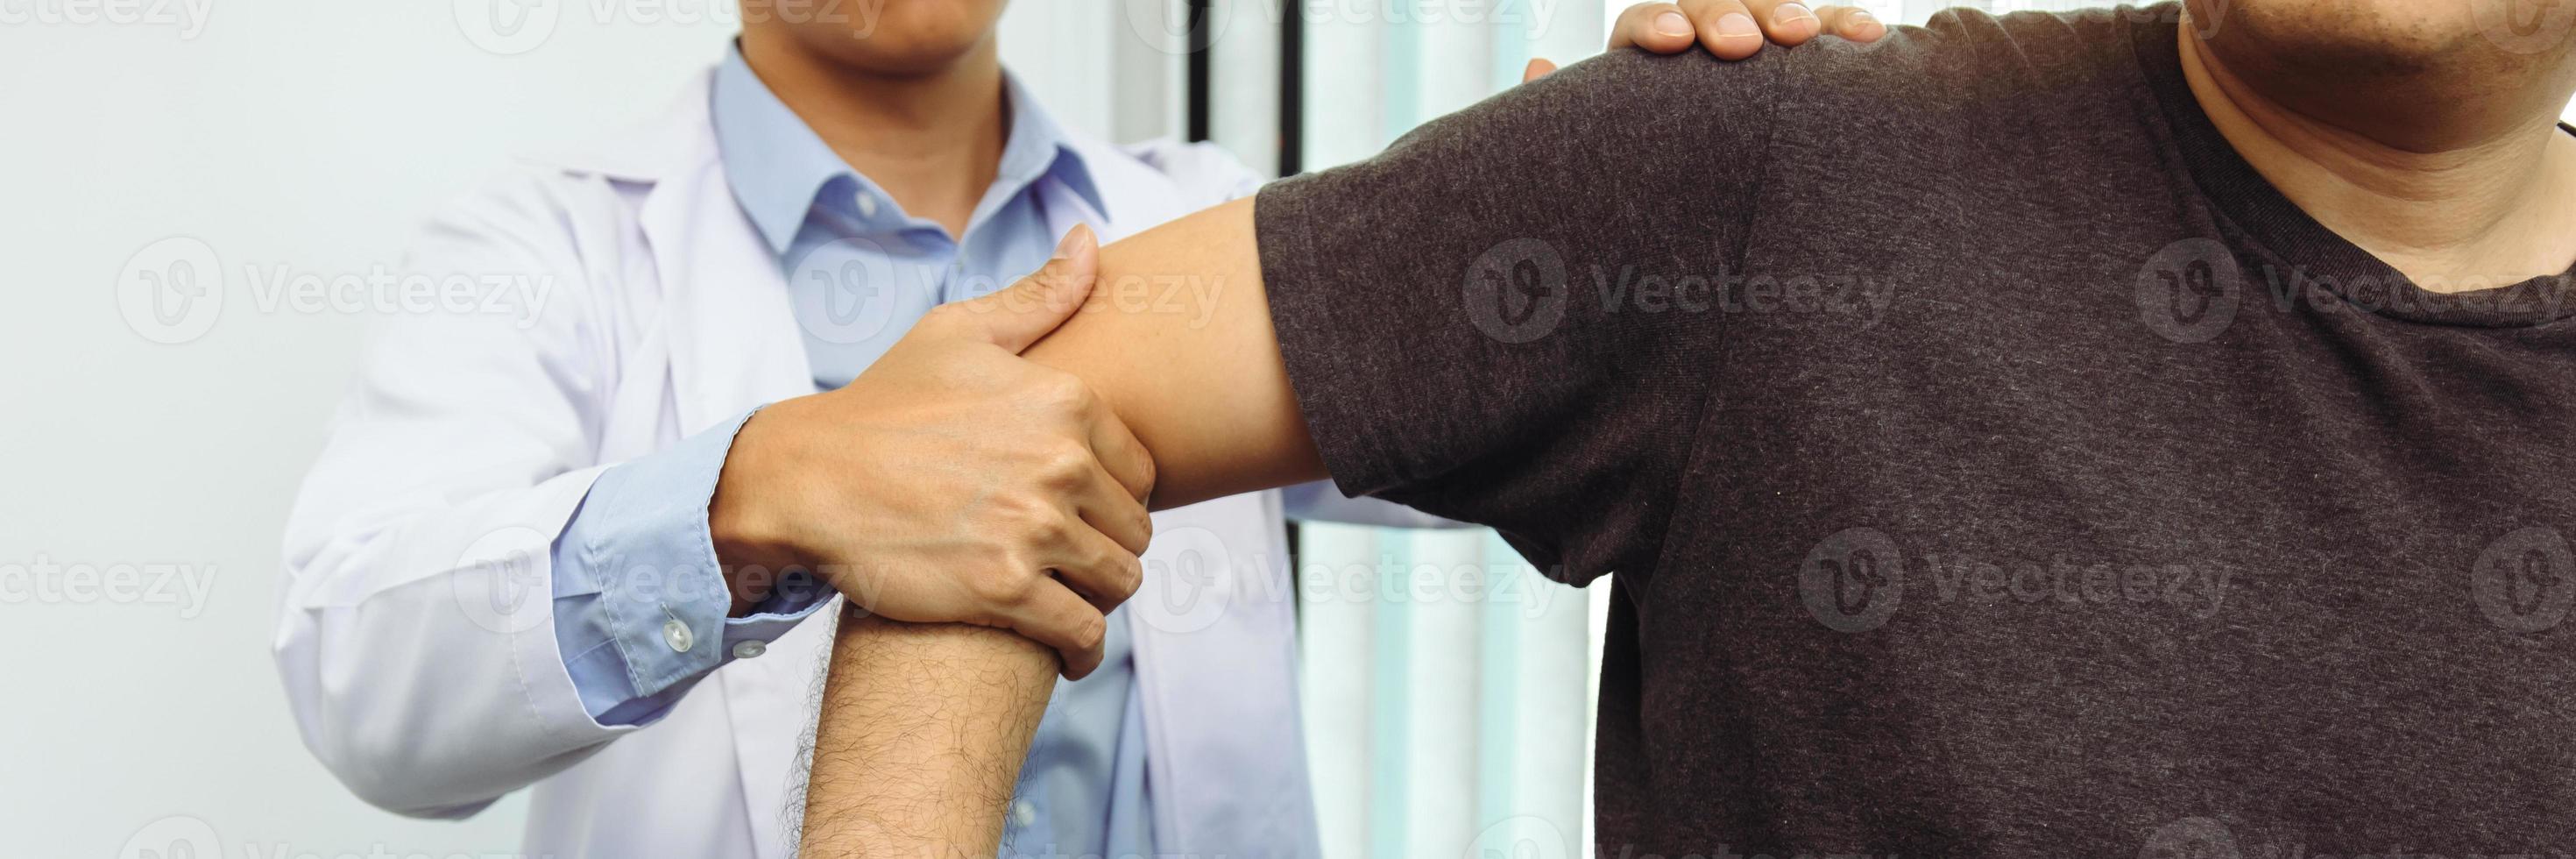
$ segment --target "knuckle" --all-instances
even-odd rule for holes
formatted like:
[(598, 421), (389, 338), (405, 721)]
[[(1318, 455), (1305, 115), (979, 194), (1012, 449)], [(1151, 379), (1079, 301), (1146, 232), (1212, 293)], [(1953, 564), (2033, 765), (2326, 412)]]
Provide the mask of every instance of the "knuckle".
[(1118, 598), (1122, 602), (1136, 593), (1141, 587), (1144, 575), (1142, 560), (1134, 556), (1124, 556), (1121, 565), (1123, 580)]
[(933, 307), (925, 313), (917, 327), (924, 327), (936, 329), (953, 326), (959, 323), (967, 312), (962, 302), (950, 302)]
[(1047, 546), (1060, 546), (1069, 539), (1073, 532), (1066, 516), (1060, 513), (1052, 513), (1038, 518), (1029, 525), (1028, 532), (1034, 544)]
[(1142, 484), (1149, 492), (1156, 485), (1159, 475), (1159, 466), (1151, 455), (1137, 456), (1137, 471)]
[(1088, 410), (1096, 401), (1093, 391), (1077, 377), (1070, 374), (1056, 371), (1049, 371), (1039, 375), (1033, 382), (1034, 393), (1041, 403), (1056, 410), (1078, 413)]
[(1066, 443), (1045, 454), (1042, 468), (1045, 475), (1056, 485), (1078, 485), (1091, 474), (1094, 460), (1090, 451), (1079, 443)]
[(1017, 606), (1025, 604), (1035, 593), (1036, 575), (1031, 567), (1018, 563), (1010, 563), (976, 580), (976, 593), (979, 598), (990, 605)]

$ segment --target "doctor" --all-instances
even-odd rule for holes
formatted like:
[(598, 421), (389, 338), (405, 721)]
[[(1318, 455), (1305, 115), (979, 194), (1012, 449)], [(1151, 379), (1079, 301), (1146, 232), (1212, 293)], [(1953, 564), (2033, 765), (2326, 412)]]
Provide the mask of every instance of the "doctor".
[[(1259, 178), (1209, 146), (1113, 147), (1058, 126), (1002, 72), (993, 33), (1002, 0), (890, 4), (864, 23), (746, 3), (742, 38), (658, 118), (585, 153), (531, 164), (467, 196), (431, 223), (413, 258), (424, 272), (529, 274), (562, 286), (529, 322), (466, 315), (398, 320), (376, 338), (288, 523), (277, 660), (307, 746), (360, 797), (401, 814), (460, 818), (533, 784), (527, 850), (561, 856), (786, 856), (800, 805), (794, 765), (831, 628), (803, 621), (838, 592), (889, 618), (1005, 625), (1060, 649), (1070, 678), (1056, 689), (1017, 790), (1005, 851), (1308, 856), (1315, 849), (1301, 750), (1274, 740), (1296, 734), (1281, 495), (1239, 495), (1142, 519), (1132, 439), (1105, 410), (1059, 391), (1060, 379), (979, 375), (974, 367), (911, 382), (941, 389), (934, 406), (879, 407), (916, 397), (844, 387), (931, 306), (984, 293), (1042, 262), (1058, 237), (1086, 225), (1108, 241), (1252, 190)], [(1631, 8), (1613, 42), (1677, 52), (1700, 40), (1724, 57), (1830, 30), (1872, 39), (1883, 29), (1852, 10), (1696, 1)], [(1412, 515), (1384, 507), (1337, 515), (1402, 524)], [(1064, 470), (1074, 445), (1113, 467)], [(1095, 606), (1138, 597), (1105, 618)]]

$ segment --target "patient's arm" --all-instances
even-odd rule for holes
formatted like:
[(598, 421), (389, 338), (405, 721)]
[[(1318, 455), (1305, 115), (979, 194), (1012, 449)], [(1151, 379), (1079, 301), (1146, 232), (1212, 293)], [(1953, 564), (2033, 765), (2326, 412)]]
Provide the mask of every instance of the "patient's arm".
[[(1267, 314), (1252, 237), (1252, 201), (1244, 200), (1185, 218), (1101, 251), (1082, 247), (1041, 274), (996, 294), (936, 311), (906, 337), (964, 337), (992, 322), (974, 316), (998, 313), (1048, 314), (1047, 305), (1080, 290), (1058, 274), (1100, 263), (1085, 309), (1025, 356), (1078, 378), (1125, 416), (1155, 460), (1158, 482), (1152, 500), (1157, 508), (1316, 479), (1324, 472), (1291, 395)], [(917, 625), (851, 616), (837, 633), (811, 764), (801, 856), (994, 856), (1003, 813), (1058, 668), (1054, 653), (1007, 630), (963, 625)], [(1163, 301), (1158, 272), (1182, 272), (1216, 286), (1205, 306), (1177, 307)], [(905, 360), (914, 352), (898, 347), (879, 362)]]
[(829, 665), (831, 678), (812, 747), (804, 813), (804, 841), (796, 855), (829, 859), (870, 856), (984, 859), (996, 855), (1000, 824), (1033, 730), (1043, 710), (1058, 662), (1050, 650), (1004, 629), (957, 624), (916, 625), (850, 612), (842, 619)]
[[(1246, 198), (1186, 217), (1101, 249), (1098, 280), (1083, 311), (1024, 353), (1028, 359), (1078, 376), (1126, 422), (1152, 456), (1157, 471), (1151, 506), (1159, 510), (1224, 496), (1320, 479), (1326, 475), (1292, 392), (1272, 325), (1254, 235), (1254, 199)], [(1163, 300), (1170, 295), (1196, 295), (1202, 298)]]
[[(1246, 200), (1194, 214), (1101, 250), (1089, 306), (1023, 354), (1101, 396), (1150, 453), (1156, 470), (1155, 508), (1322, 478), (1328, 459), (1339, 485), (1496, 528), (1543, 569), (1579, 584), (1605, 571), (1651, 565), (1708, 392), (1696, 365), (1714, 355), (1720, 304), (1674, 305), (1670, 313), (1631, 309), (1580, 276), (1620, 270), (1667, 283), (1734, 271), (1768, 165), (1776, 99), (1756, 97), (1780, 75), (1778, 56), (1737, 65), (1619, 55), (1588, 62), (1426, 126), (1371, 161), (1266, 188), (1257, 202)], [(959, 773), (1014, 774), (1040, 713), (1032, 707), (996, 714), (988, 679), (1020, 683), (1004, 700), (1042, 699), (1051, 656), (1001, 631), (961, 630), (939, 654), (947, 684), (936, 691), (883, 686), (885, 676), (919, 669), (868, 659), (835, 661), (824, 730), (845, 753), (944, 762)], [(950, 790), (918, 830), (961, 840), (880, 842), (818, 813), (807, 822), (807, 847), (819, 854), (914, 855), (922, 844), (972, 851), (988, 846), (1002, 797)], [(933, 313), (909, 337), (955, 337), (965, 313), (1046, 312), (1029, 302), (1045, 292), (1026, 281), (985, 299)], [(888, 699), (902, 702), (914, 719), (831, 718), (828, 711)], [(821, 790), (835, 761), (817, 758), (815, 807), (833, 802)], [(1552, 268), (1560, 282), (1525, 288), (1524, 270)], [(889, 629), (860, 628), (840, 642), (845, 650)]]

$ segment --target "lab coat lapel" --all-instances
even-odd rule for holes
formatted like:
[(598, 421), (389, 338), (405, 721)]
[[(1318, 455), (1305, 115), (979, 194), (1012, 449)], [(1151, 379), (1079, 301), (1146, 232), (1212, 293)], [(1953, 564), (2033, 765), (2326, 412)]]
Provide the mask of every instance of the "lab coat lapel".
[(665, 275), (669, 298), (664, 322), (669, 333), (675, 407), (684, 432), (694, 434), (763, 403), (816, 392), (778, 263), (734, 201), (717, 162), (711, 157), (688, 175), (663, 182), (644, 206), (644, 227), (655, 258)]
[[(762, 404), (816, 392), (779, 264), (733, 198), (716, 151), (703, 84), (676, 106), (671, 123), (654, 135), (688, 140), (657, 173), (639, 217), (663, 286), (664, 302), (659, 329), (668, 342), (672, 410), (682, 436), (695, 434)], [(797, 740), (809, 707), (806, 690), (819, 675), (821, 642), (828, 642), (835, 606), (825, 606), (818, 621), (804, 623), (772, 645), (767, 658), (736, 661), (708, 681), (721, 686), (757, 856), (785, 856), (784, 828), (797, 818), (786, 806)]]

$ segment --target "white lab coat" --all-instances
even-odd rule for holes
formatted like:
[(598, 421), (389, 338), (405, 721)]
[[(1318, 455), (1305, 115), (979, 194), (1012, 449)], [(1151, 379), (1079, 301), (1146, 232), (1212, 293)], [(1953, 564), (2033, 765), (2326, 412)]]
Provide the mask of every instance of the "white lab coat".
[[(533, 278), (552, 289), (531, 313), (450, 312), (401, 318), (376, 338), (289, 521), (276, 657), (306, 745), (361, 798), (404, 815), (463, 818), (515, 789), (534, 787), (526, 850), (559, 856), (784, 856), (799, 818), (796, 756), (811, 713), (834, 612), (828, 607), (757, 656), (719, 668), (656, 723), (640, 729), (596, 725), (575, 696), (552, 630), (550, 544), (604, 467), (650, 453), (764, 403), (814, 392), (778, 264), (730, 195), (708, 119), (705, 75), (656, 120), (587, 151), (528, 165), (464, 197), (433, 222), (414, 258), (419, 273)], [(1242, 857), (1311, 855), (1315, 838), (1293, 687), (1293, 613), (1276, 492), (1226, 498), (1158, 515), (1145, 586), (1130, 604), (1159, 850)], [(1109, 211), (1103, 216), (1059, 184), (1040, 187), (1058, 234), (1087, 219), (1106, 241), (1250, 191), (1258, 178), (1212, 148), (1169, 145), (1123, 150), (1075, 135)]]

